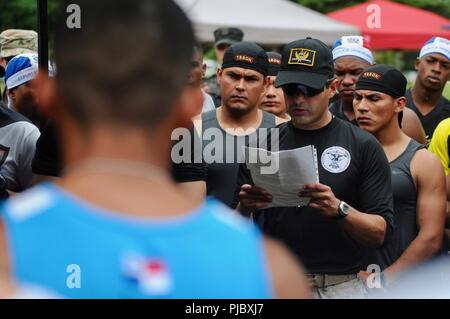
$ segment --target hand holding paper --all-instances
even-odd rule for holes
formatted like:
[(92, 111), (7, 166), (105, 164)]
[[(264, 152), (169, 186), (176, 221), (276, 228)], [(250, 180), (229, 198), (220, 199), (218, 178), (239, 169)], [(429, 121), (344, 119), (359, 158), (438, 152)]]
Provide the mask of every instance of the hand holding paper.
[[(305, 147), (284, 151), (274, 152), (270, 152), (266, 150), (253, 148), (246, 148), (245, 152), (246, 156), (246, 164), (251, 173), (253, 181), (256, 186), (272, 196), (272, 201), (267, 203), (266, 207), (279, 207), (302, 206), (308, 205), (309, 201), (309, 197), (299, 197), (299, 193), (303, 190), (304, 184), (319, 183), (317, 164), (317, 156), (314, 146), (310, 145)], [(259, 159), (265, 158), (264, 163)]]

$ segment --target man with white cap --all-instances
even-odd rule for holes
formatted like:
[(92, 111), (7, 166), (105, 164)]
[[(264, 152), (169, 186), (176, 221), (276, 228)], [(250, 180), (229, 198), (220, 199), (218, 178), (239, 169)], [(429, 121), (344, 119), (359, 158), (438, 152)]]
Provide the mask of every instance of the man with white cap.
[[(343, 36), (336, 41), (333, 47), (333, 55), (335, 74), (338, 80), (338, 88), (339, 98), (334, 100), (330, 105), (330, 111), (337, 117), (357, 125), (353, 105), (353, 101), (356, 82), (362, 72), (368, 67), (375, 64), (374, 58), (367, 42), (362, 36)], [(423, 145), (425, 142), (425, 134), (418, 118), (410, 109), (405, 109), (399, 117), (399, 122), (403, 132)]]
[(6, 190), (14, 192), (19, 192), (31, 186), (32, 179), (31, 164), (34, 155), (36, 142), (40, 134), (38, 128), (30, 122), (38, 118), (37, 112), (34, 107), (35, 103), (35, 97), (34, 88), (28, 83), (36, 77), (38, 70), (38, 59), (37, 54), (27, 54), (16, 55), (7, 65), (5, 79), (8, 90), (8, 94), (15, 109), (21, 112), (16, 112), (8, 108), (0, 108), (0, 189), (3, 193), (3, 197), (8, 196)]
[(441, 95), (446, 84), (450, 79), (450, 40), (438, 37), (434, 37), (425, 43), (421, 50), (415, 66), (417, 72), (417, 78), (413, 87), (406, 92), (407, 103), (407, 107), (413, 110), (418, 116), (425, 130), (427, 142), (429, 142), (437, 125), (443, 120), (450, 117), (450, 102)]
[[(7, 63), (14, 57), (20, 54), (27, 53), (33, 53), (37, 52), (38, 46), (37, 40), (38, 36), (37, 32), (32, 30), (13, 29), (9, 29), (0, 33), (0, 77), (3, 77), (4, 75)], [(2, 99), (4, 102), (9, 104), (7, 101), (6, 89), (2, 94)]]
[[(20, 113), (29, 119), (34, 124), (39, 127), (41, 127), (45, 121), (39, 112), (36, 106), (37, 102), (36, 98), (35, 85), (34, 81), (38, 73), (39, 68), (38, 63), (38, 55), (35, 53), (27, 53), (25, 54), (21, 54), (11, 59), (6, 68), (5, 80), (8, 91), (8, 95), (11, 101), (11, 108), (15, 111)], [(52, 74), (52, 67), (49, 65), (50, 74)]]

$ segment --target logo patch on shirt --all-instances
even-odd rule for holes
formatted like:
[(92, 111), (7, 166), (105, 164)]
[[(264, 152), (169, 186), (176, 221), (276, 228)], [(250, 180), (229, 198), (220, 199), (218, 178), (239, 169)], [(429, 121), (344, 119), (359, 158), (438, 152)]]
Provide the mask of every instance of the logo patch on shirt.
[(253, 64), (254, 58), (250, 56), (243, 54), (236, 54), (234, 60), (240, 62), (244, 62), (248, 63)]
[(167, 265), (163, 260), (156, 258), (146, 258), (142, 256), (131, 254), (123, 257), (122, 264), (123, 271), (126, 277), (136, 282), (139, 290), (143, 293), (150, 296), (166, 296), (173, 290), (173, 281), (172, 276)]
[(302, 48), (292, 48), (290, 52), (290, 56), (289, 59), (288, 64), (295, 64), (308, 66), (313, 67), (314, 65), (316, 52), (317, 51), (308, 49)]
[(351, 161), (351, 157), (349, 152), (345, 149), (341, 147), (337, 146), (332, 147), (328, 148), (322, 153), (321, 160), (322, 167), (326, 170), (332, 173), (340, 173), (346, 170), (349, 166)]

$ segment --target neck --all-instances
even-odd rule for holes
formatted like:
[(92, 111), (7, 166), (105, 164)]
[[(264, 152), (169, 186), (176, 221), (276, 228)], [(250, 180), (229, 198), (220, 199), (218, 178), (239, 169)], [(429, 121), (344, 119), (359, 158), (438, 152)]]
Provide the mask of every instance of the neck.
[(299, 123), (295, 123), (295, 121), (291, 120), (292, 121), (292, 125), (297, 128), (303, 130), (311, 130), (309, 131), (317, 130), (326, 126), (332, 121), (333, 117), (333, 116), (329, 110), (327, 109), (326, 113), (317, 121), (313, 123), (307, 124), (307, 125)]
[(250, 112), (237, 116), (229, 111), (226, 107), (222, 106), (218, 108), (217, 113), (218, 121), (224, 129), (229, 128), (240, 128), (245, 130), (250, 129), (257, 129), (260, 125), (262, 118), (263, 114), (261, 110), (256, 107), (251, 110)]
[[(113, 128), (104, 126), (88, 131), (87, 135), (77, 134), (62, 134), (62, 144), (72, 146), (65, 149), (64, 160), (66, 173), (58, 184), (73, 195), (85, 201), (103, 209), (123, 214), (144, 217), (163, 217), (184, 215), (186, 211), (193, 210), (200, 202), (185, 195), (172, 180), (169, 173), (169, 166), (171, 162), (166, 155), (170, 153), (170, 127), (147, 133), (142, 130), (130, 128)], [(67, 125), (61, 131), (67, 130)]]
[(427, 89), (420, 84), (418, 80), (417, 80), (411, 90), (411, 92), (415, 106), (422, 106), (435, 107), (438, 103), (442, 95), (443, 89), (435, 91), (431, 91)]
[(291, 117), (286, 112), (281, 112), (283, 113), (275, 114), (275, 115), (280, 118), (282, 119), (289, 120), (287, 121), (291, 120)]
[(395, 116), (392, 121), (391, 121), (389, 125), (375, 133), (374, 134), (378, 141), (382, 144), (383, 148), (389, 147), (395, 145), (402, 140), (404, 134), (398, 124), (398, 120)]
[(347, 119), (351, 121), (356, 118), (355, 117), (353, 106), (353, 102), (342, 101), (341, 100), (342, 110), (344, 114), (347, 118)]
[(99, 158), (115, 160), (125, 160), (131, 162), (137, 162), (154, 166), (167, 171), (169, 167), (167, 157), (165, 154), (169, 154), (170, 140), (170, 136), (165, 134), (149, 133), (147, 134), (141, 130), (130, 128), (114, 128), (102, 126), (89, 131), (88, 135), (79, 135), (73, 138), (68, 142), (71, 147), (66, 149), (64, 156), (64, 162), (65, 166), (70, 166), (83, 161), (94, 158)]

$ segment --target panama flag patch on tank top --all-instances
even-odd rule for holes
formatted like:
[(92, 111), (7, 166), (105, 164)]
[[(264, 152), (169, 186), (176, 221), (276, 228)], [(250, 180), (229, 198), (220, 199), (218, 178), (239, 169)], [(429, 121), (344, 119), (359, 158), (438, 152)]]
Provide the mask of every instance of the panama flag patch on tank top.
[(145, 257), (133, 254), (124, 256), (122, 262), (122, 267), (126, 277), (136, 282), (140, 291), (145, 295), (163, 297), (168, 295), (172, 292), (173, 286), (173, 278), (165, 261), (159, 258), (145, 258)]
[(340, 173), (344, 171), (349, 167), (351, 160), (351, 155), (347, 150), (342, 147), (338, 146), (334, 146), (328, 148), (322, 153), (321, 160), (322, 167), (326, 170), (332, 173)]

